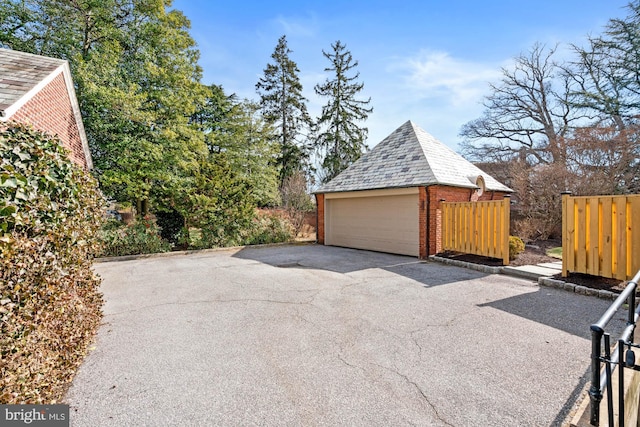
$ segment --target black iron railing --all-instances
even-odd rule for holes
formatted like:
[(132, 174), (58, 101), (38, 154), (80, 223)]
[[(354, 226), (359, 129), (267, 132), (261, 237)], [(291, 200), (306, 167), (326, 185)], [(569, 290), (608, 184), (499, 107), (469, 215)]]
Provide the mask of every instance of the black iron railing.
[[(606, 389), (609, 426), (614, 426), (613, 400), (611, 384), (612, 372), (612, 366), (618, 365), (619, 387), (618, 399), (619, 409), (619, 426), (624, 427), (624, 368), (640, 370), (640, 366), (636, 365), (632, 347), (638, 348), (638, 345), (633, 343), (636, 324), (640, 316), (640, 307), (636, 307), (636, 291), (640, 277), (640, 270), (638, 272), (608, 309), (602, 316), (597, 323), (591, 325), (592, 343), (592, 359), (591, 386), (589, 390), (590, 400), (590, 425), (599, 426), (600, 418), (600, 403)], [(610, 334), (604, 331), (606, 327), (616, 313), (626, 302), (627, 306), (627, 324), (619, 338), (617, 346), (611, 354), (610, 350)], [(624, 360), (620, 360), (621, 353), (625, 353)], [(606, 368), (602, 371), (603, 362)]]

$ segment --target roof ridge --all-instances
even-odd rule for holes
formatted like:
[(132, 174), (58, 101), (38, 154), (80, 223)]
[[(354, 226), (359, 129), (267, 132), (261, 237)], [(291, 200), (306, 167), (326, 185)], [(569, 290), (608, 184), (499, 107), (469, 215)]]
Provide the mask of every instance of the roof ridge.
[(487, 189), (499, 191), (511, 191), (508, 188), (476, 167), (463, 157), (410, 120), (408, 120), (386, 137), (370, 151), (333, 179), (316, 190), (317, 193), (355, 191), (388, 188), (400, 188), (435, 185), (442, 185), (476, 189), (475, 180), (479, 174), (484, 176)]
[(14, 49), (0, 47), (0, 51), (11, 52), (17, 56), (29, 56), (38, 58), (46, 60), (53, 62), (58, 62), (63, 63), (68, 61), (64, 59), (53, 57), (27, 52), (22, 51)]

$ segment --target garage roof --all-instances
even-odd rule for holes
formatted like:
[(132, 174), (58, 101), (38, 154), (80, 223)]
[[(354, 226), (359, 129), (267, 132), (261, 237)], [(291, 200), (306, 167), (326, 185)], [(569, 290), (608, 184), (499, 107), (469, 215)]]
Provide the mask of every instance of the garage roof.
[(465, 159), (411, 121), (407, 121), (348, 168), (333, 179), (319, 188), (316, 193), (344, 192), (351, 191), (436, 185), (443, 185), (475, 189), (478, 176), (483, 178), (486, 190), (491, 191), (511, 192), (513, 191)]

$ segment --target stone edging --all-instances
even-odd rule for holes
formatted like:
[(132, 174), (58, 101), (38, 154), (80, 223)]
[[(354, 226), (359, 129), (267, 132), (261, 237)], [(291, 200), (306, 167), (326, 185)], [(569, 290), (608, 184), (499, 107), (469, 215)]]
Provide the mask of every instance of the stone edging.
[(490, 274), (502, 274), (504, 268), (500, 266), (489, 266), (478, 264), (471, 263), (463, 261), (457, 260), (441, 257), (435, 255), (431, 255), (428, 259), (435, 261), (448, 265), (466, 268)]
[(613, 292), (605, 290), (600, 290), (570, 283), (548, 277), (541, 277), (537, 280), (539, 284), (544, 286), (567, 290), (568, 291), (583, 295), (591, 296), (595, 296), (602, 299), (614, 300), (620, 295)]
[[(603, 299), (614, 300), (620, 295), (610, 291), (594, 289), (583, 286), (570, 283), (548, 277), (539, 277), (537, 281), (539, 285), (560, 289), (582, 295), (593, 296)], [(432, 255), (429, 259), (443, 264), (466, 268), (490, 274), (505, 274), (503, 268), (471, 263)]]

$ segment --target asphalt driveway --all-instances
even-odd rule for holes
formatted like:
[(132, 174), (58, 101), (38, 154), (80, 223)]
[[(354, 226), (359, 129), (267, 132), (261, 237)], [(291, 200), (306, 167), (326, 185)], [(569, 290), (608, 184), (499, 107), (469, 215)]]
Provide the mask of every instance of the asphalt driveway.
[(70, 404), (72, 426), (209, 426), (213, 425), (306, 426), (324, 425), (375, 426), (544, 426), (560, 424), (584, 386), (589, 367), (588, 325), (597, 319), (610, 302), (541, 286), (533, 282), (417, 260), (409, 257), (314, 245), (294, 245), (201, 253), (97, 264), (96, 271), (103, 277), (104, 317), (95, 345), (78, 372), (65, 401)]

